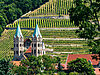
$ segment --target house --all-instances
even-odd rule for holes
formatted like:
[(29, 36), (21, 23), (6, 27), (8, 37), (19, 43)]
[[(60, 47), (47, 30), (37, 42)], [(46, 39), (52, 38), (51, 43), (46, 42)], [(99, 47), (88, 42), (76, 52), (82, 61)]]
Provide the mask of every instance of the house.
[(67, 70), (67, 66), (69, 62), (78, 58), (83, 58), (87, 59), (87, 61), (93, 65), (95, 73), (97, 74), (95, 75), (100, 75), (100, 60), (93, 59), (94, 56), (97, 56), (98, 59), (99, 55), (97, 54), (69, 54), (66, 60), (66, 63), (61, 65), (65, 68), (62, 70)]

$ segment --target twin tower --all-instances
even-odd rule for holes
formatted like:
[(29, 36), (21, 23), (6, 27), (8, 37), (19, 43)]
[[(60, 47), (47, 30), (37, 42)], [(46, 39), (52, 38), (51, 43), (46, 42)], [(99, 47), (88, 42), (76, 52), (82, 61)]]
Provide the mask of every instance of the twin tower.
[[(42, 41), (42, 36), (39, 29), (38, 25), (36, 25), (34, 32), (32, 35), (31, 49), (31, 55), (37, 56), (38, 57), (40, 55), (44, 55), (45, 53), (45, 47), (43, 42)], [(25, 54), (24, 55), (25, 51), (24, 48), (25, 50), (24, 45), (24, 38), (21, 32), (21, 30), (19, 24), (16, 30), (16, 32), (14, 36), (14, 59), (12, 60), (22, 60), (20, 59), (24, 58)]]

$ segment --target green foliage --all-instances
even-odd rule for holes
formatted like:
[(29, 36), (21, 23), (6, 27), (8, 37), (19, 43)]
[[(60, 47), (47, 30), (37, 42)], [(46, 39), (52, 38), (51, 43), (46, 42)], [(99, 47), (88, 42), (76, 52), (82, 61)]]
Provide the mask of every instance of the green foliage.
[(94, 40), (96, 41), (90, 40), (88, 45), (92, 47), (92, 49), (90, 49), (90, 53), (91, 52), (94, 54), (100, 54), (100, 39), (98, 40)]
[[(49, 75), (54, 74), (54, 70), (55, 68), (54, 67), (54, 63), (57, 63), (57, 59), (53, 57), (53, 58), (49, 56), (45, 55), (43, 57), (39, 56), (39, 57), (34, 56), (30, 56), (26, 59), (21, 61), (21, 65), (19, 66), (17, 66), (14, 68), (13, 69), (14, 74), (23, 75), (21, 74), (25, 75), (29, 74), (27, 75), (33, 75), (34, 74), (35, 75), (42, 74), (40, 75), (44, 74), (42, 75), (47, 74), (51, 74)], [(43, 73), (40, 72), (44, 71), (43, 72)], [(49, 65), (49, 63), (50, 63), (50, 64)], [(45, 68), (46, 68), (46, 69), (45, 70)], [(48, 70), (47, 71), (47, 69), (48, 69)]]
[(5, 19), (0, 13), (0, 37), (1, 35), (1, 34), (3, 31), (6, 25)]
[(66, 75), (68, 74), (62, 71), (61, 71), (57, 73), (59, 74), (57, 75)]
[(88, 75), (95, 75), (94, 70), (92, 64), (89, 63), (86, 59), (82, 58), (77, 58), (77, 59), (69, 62), (68, 65), (68, 70), (71, 72), (76, 72), (80, 73), (84, 72)]
[(79, 73), (77, 72), (70, 72), (69, 75), (79, 75)]
[(84, 3), (85, 0), (75, 0), (74, 2), (76, 5), (76, 7), (70, 9), (69, 11), (70, 15), (69, 13), (71, 21), (73, 22), (73, 20), (75, 25), (80, 27), (80, 30), (76, 31), (78, 32), (80, 37), (82, 38), (89, 39), (94, 39), (94, 37), (96, 37), (98, 33), (97, 29), (99, 28), (99, 24), (98, 21), (99, 23), (98, 18), (100, 16), (97, 16), (98, 11), (95, 11), (95, 7), (97, 7), (98, 10), (98, 6), (93, 6), (97, 4), (97, 2), (96, 1), (92, 2), (92, 0), (88, 0), (85, 2)]
[(56, 60), (58, 59), (50, 56), (44, 55), (42, 57), (44, 67), (46, 68), (46, 71), (51, 71), (49, 70), (54, 71), (55, 67), (54, 64), (57, 63), (58, 60)]
[[(79, 37), (84, 38), (89, 40), (88, 45), (92, 47), (92, 49), (90, 51), (93, 53), (99, 53), (100, 55), (100, 44), (97, 43), (99, 42), (96, 42), (94, 38), (99, 36), (100, 34), (99, 35), (100, 31), (100, 25), (99, 20), (100, 16), (99, 15), (100, 11), (99, 13), (100, 9), (100, 0), (75, 0), (74, 2), (76, 6), (76, 7), (70, 9), (69, 11), (70, 15), (69, 13), (70, 17), (72, 23), (74, 20), (74, 23), (77, 27), (78, 25), (80, 29), (76, 31), (78, 33)], [(99, 41), (100, 39), (96, 40)]]
[(13, 75), (13, 72), (11, 68), (13, 68), (13, 66), (10, 62), (10, 60), (6, 59), (0, 59), (0, 75)]

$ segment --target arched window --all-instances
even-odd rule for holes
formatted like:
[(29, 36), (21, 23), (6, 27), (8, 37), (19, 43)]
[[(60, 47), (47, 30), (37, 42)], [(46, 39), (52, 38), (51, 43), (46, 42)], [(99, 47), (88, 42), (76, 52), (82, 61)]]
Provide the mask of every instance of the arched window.
[(15, 43), (14, 46), (15, 48)]
[(35, 48), (34, 53), (36, 56), (36, 50)]
[(40, 47), (40, 44), (38, 44), (38, 47)]
[(15, 56), (15, 52), (14, 50), (14, 54)]
[(18, 47), (18, 44), (15, 45)]
[(38, 54), (40, 54), (40, 50), (38, 50)]
[(36, 43), (35, 42), (34, 47), (36, 47)]
[(16, 54), (18, 54), (18, 51), (16, 51)]
[(22, 46), (20, 43), (20, 48)]
[(43, 53), (44, 55), (44, 50)]

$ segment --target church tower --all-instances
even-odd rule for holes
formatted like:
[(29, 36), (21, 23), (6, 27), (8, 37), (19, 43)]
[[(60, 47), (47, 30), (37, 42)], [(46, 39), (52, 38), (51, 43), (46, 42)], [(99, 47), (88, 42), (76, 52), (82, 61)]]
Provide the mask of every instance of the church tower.
[(39, 57), (37, 56), (42, 55), (43, 55), (43, 45), (42, 38), (38, 25), (36, 25), (34, 32), (32, 36), (32, 55)]
[(12, 60), (16, 60), (16, 61), (21, 59), (21, 55), (23, 55), (24, 49), (24, 39), (20, 29), (20, 26), (18, 24), (15, 35), (14, 36), (14, 59)]

